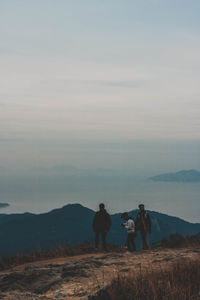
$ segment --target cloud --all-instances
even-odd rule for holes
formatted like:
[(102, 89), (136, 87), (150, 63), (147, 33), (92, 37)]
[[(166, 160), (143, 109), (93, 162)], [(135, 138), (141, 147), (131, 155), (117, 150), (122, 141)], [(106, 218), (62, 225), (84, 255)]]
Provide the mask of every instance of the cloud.
[(89, 79), (87, 80), (67, 80), (66, 82), (70, 83), (71, 84), (76, 84), (101, 87), (122, 88), (134, 88), (142, 85), (144, 83), (140, 80), (108, 80), (98, 79), (100, 80), (95, 79), (93, 80)]

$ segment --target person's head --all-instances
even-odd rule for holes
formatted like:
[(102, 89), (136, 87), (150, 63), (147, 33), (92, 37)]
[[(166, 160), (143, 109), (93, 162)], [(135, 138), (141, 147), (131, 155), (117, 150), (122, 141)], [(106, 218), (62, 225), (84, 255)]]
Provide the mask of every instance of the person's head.
[(100, 203), (99, 206), (100, 211), (104, 210), (105, 209), (105, 205), (102, 203)]
[(128, 214), (129, 213), (126, 212), (122, 213), (121, 218), (125, 220), (128, 220), (129, 218)]
[(138, 206), (141, 211), (144, 211), (145, 207), (144, 208), (144, 204), (141, 204)]

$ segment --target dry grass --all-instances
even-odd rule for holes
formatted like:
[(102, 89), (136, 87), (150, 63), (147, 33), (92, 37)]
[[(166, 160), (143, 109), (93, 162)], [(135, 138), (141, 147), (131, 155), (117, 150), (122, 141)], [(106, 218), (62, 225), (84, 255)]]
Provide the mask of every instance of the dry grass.
[(177, 233), (175, 234), (171, 234), (169, 238), (169, 239), (164, 238), (159, 242), (154, 244), (153, 247), (154, 248), (160, 247), (165, 248), (188, 248), (196, 247), (200, 246), (200, 235), (185, 236), (185, 237)]
[[(86, 241), (86, 242), (76, 246), (72, 246), (58, 247), (54, 249), (45, 250), (45, 251), (40, 250), (23, 254), (15, 255), (17, 256), (7, 257), (0, 257), (0, 271), (2, 271), (10, 268), (16, 266), (32, 262), (40, 261), (48, 259), (55, 258), (71, 256), (75, 256), (77, 255), (93, 253), (94, 252), (94, 248), (92, 244)], [(122, 252), (120, 251), (122, 251), (120, 247), (114, 245), (108, 244), (108, 251)]]
[(193, 262), (186, 262), (183, 264), (178, 264), (174, 265), (171, 269), (165, 270), (146, 270), (145, 273), (140, 272), (139, 274), (128, 274), (125, 276), (120, 276), (116, 279), (114, 279), (111, 285), (104, 290), (100, 291), (98, 295), (89, 297), (90, 300), (200, 300), (200, 260)]

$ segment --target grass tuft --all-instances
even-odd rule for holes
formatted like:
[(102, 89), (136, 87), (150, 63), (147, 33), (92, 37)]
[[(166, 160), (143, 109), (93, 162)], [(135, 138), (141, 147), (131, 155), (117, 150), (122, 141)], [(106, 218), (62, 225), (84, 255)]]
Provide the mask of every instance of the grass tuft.
[(185, 262), (182, 264), (176, 264), (168, 270), (145, 270), (144, 273), (135, 274), (119, 275), (118, 278), (114, 279), (110, 286), (103, 290), (98, 293), (98, 295), (89, 297), (90, 300), (161, 300), (200, 300), (200, 260), (191, 262)]

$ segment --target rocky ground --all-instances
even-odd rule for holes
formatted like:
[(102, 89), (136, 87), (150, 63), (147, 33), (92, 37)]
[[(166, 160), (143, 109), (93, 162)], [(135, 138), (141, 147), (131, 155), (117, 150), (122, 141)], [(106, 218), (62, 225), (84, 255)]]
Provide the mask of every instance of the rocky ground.
[(112, 279), (120, 274), (126, 275), (130, 272), (140, 272), (144, 270), (167, 268), (174, 263), (187, 260), (200, 259), (200, 248), (191, 249), (176, 249), (154, 250), (142, 252), (138, 252), (133, 254), (123, 253), (105, 253), (87, 254), (79, 256), (60, 258), (37, 262), (19, 266), (0, 273), (0, 299), (5, 300), (49, 300), (80, 299), (82, 300), (89, 299), (88, 296), (96, 294), (97, 291), (108, 285)]

